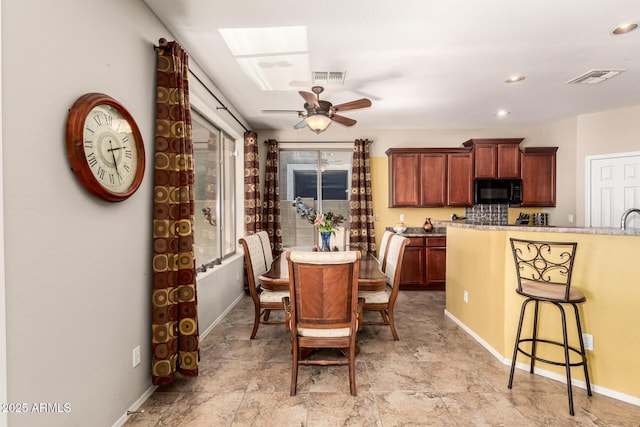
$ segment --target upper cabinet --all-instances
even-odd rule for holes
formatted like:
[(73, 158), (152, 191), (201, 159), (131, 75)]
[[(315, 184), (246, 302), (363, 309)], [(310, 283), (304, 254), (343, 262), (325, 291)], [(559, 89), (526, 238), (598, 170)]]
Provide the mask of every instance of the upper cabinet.
[(426, 148), (420, 149), (393, 148), (386, 151), (389, 159), (389, 207), (432, 207), (455, 206), (471, 206), (473, 202), (473, 178), (472, 171), (473, 159), (471, 151), (465, 148), (437, 149)]
[(463, 144), (464, 148), (391, 148), (386, 151), (389, 161), (389, 207), (438, 207), (453, 206), (460, 207), (473, 206), (473, 194), (474, 178), (483, 179), (522, 179), (522, 206), (537, 207), (554, 207), (556, 203), (556, 153), (559, 147), (528, 147), (520, 149), (519, 145), (523, 138), (511, 138), (507, 139), (471, 139)]
[(464, 152), (447, 153), (447, 206), (458, 206), (460, 207), (473, 206), (473, 154), (469, 151)]
[(472, 148), (474, 153), (474, 178), (491, 179), (517, 179), (521, 177), (521, 161), (519, 144), (522, 142), (523, 138), (494, 138), (490, 139), (471, 139), (463, 143), (464, 147)]
[(527, 147), (522, 149), (521, 156), (522, 198), (522, 202), (521, 206), (542, 207), (556, 207), (556, 153), (559, 147)]

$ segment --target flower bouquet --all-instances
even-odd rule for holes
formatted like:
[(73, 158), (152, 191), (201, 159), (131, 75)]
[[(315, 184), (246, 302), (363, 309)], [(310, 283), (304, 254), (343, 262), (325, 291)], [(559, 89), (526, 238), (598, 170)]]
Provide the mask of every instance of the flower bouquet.
[(321, 234), (321, 251), (330, 251), (330, 236), (335, 234), (336, 227), (344, 221), (344, 217), (339, 214), (335, 214), (329, 211), (325, 213), (319, 212), (309, 216), (309, 220)]
[(315, 227), (318, 231), (323, 232), (329, 232), (335, 236), (335, 228), (344, 221), (344, 217), (340, 214), (335, 214), (330, 211), (325, 213), (321, 212), (317, 212), (313, 215), (309, 215), (309, 220)]

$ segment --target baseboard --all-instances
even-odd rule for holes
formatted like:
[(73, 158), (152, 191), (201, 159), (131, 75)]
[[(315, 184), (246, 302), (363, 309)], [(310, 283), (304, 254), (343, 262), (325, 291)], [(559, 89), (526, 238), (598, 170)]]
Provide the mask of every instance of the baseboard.
[[(444, 314), (480, 344), (504, 365), (511, 366), (511, 358), (506, 358), (492, 347), (484, 340), (452, 314), (445, 309)], [(622, 393), (618, 391), (599, 386), (591, 382), (591, 386), (592, 392), (599, 394), (618, 400), (638, 406), (640, 406), (640, 398)], [(566, 384), (566, 376), (535, 367), (534, 374), (555, 380), (560, 382)], [(581, 380), (576, 380), (572, 379), (572, 385), (586, 390), (586, 382)], [(516, 368), (529, 372), (530, 366), (526, 363), (516, 362)]]
[(483, 339), (479, 336), (453, 315), (445, 309), (445, 315), (449, 318), (468, 334), (472, 337), (479, 343), (497, 359), (504, 364), (510, 364), (510, 358), (508, 363), (506, 363), (506, 359), (497, 351)]
[(111, 427), (120, 427), (124, 425), (132, 414), (137, 412), (139, 407), (154, 393), (158, 386), (153, 385), (146, 390), (131, 406), (127, 412), (120, 417)]
[[(131, 405), (127, 412), (118, 419), (111, 427), (119, 427), (123, 426), (132, 414), (137, 412), (139, 407), (154, 393), (158, 386), (151, 386)], [(200, 333), (200, 340), (204, 339), (214, 328), (242, 299), (245, 293), (241, 293), (223, 313), (208, 327), (204, 331)]]
[(243, 293), (239, 294), (237, 298), (229, 305), (225, 311), (220, 314), (216, 320), (209, 325), (204, 331), (200, 333), (200, 340), (204, 339), (224, 318), (243, 298), (245, 295), (244, 291)]

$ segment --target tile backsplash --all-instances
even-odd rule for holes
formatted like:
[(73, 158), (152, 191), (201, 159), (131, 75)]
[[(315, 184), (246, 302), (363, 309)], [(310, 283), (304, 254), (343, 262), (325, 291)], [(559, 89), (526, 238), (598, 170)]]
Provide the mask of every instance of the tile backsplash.
[(471, 207), (465, 208), (465, 216), (467, 217), (467, 221), (473, 223), (487, 224), (504, 225), (508, 224), (508, 204), (478, 204)]

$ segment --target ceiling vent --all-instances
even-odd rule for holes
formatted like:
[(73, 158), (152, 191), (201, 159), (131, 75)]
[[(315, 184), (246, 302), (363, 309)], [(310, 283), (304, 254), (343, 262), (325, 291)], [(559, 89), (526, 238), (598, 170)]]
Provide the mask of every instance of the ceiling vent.
[(614, 77), (627, 70), (622, 69), (611, 69), (607, 70), (601, 69), (595, 69), (587, 72), (573, 79), (566, 82), (568, 84), (597, 84)]
[(339, 85), (343, 85), (345, 80), (346, 72), (315, 71), (312, 71), (312, 81), (314, 85), (334, 86)]

